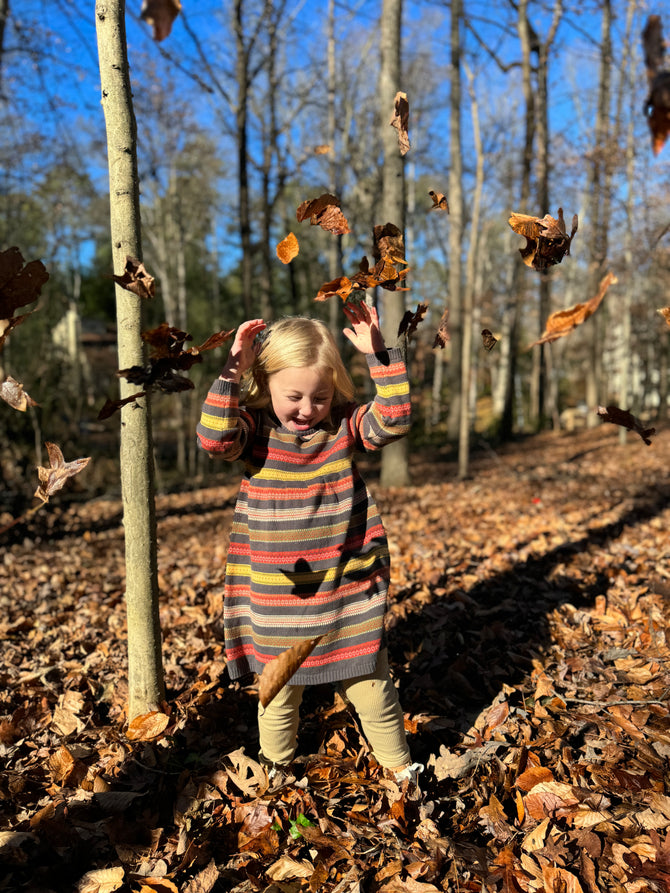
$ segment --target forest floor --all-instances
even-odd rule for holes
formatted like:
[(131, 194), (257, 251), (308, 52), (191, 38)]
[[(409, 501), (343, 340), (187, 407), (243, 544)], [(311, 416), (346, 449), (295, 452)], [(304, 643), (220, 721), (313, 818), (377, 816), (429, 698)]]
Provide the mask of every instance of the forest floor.
[(303, 706), (299, 756), (287, 783), (272, 787), (257, 761), (256, 688), (227, 678), (219, 621), (227, 538), (238, 482), (158, 498), (159, 562), (167, 711), (127, 727), (123, 537), (120, 504), (103, 500), (59, 509), (58, 499), (5, 535), (0, 570), (0, 683), (0, 890), (37, 893), (131, 891), (138, 893), (232, 893), (492, 891), (566, 893), (670, 891), (670, 428), (662, 428), (647, 447), (635, 433), (622, 445), (614, 425), (589, 431), (537, 435), (499, 449), (477, 451), (471, 480), (457, 481), (454, 466), (438, 454), (412, 457), (413, 487), (382, 490), (369, 478), (387, 527), (394, 566), (388, 620), (391, 666), (398, 684), (414, 759), (425, 763), (420, 796), (383, 777), (344, 702), (329, 686), (308, 688)]

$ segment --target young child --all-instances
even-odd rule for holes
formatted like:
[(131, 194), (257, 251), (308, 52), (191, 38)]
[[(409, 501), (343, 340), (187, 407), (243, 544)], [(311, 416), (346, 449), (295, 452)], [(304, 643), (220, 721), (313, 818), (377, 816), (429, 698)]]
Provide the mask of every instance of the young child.
[(227, 663), (231, 679), (262, 670), (267, 663), (296, 642), (322, 635), (320, 643), (266, 708), (259, 706), (260, 759), (273, 771), (292, 762), (296, 749), (300, 705), (305, 685), (336, 682), (355, 709), (376, 759), (400, 780), (415, 785), (422, 766), (411, 762), (397, 691), (390, 677), (383, 628), (390, 569), (386, 536), (375, 504), (352, 459), (356, 450), (376, 450), (408, 433), (410, 421), (410, 399), (407, 373), (400, 350), (384, 348), (376, 311), (363, 303), (343, 307), (351, 326), (343, 334), (366, 356), (377, 394), (372, 402), (358, 406), (353, 400), (354, 389), (331, 333), (322, 322), (296, 316), (270, 325), (262, 341), (257, 337), (267, 326), (261, 319), (241, 324), (222, 372), (209, 391), (197, 429), (200, 446), (211, 455), (244, 462), (244, 473), (234, 515), (227, 561), (223, 612)]

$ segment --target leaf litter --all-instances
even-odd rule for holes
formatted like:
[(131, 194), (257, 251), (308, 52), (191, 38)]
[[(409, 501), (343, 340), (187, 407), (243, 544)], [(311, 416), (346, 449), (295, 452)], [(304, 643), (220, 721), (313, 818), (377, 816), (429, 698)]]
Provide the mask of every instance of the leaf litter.
[(219, 621), (227, 538), (238, 482), (158, 498), (161, 610), (168, 698), (163, 710), (127, 727), (123, 541), (119, 503), (101, 501), (57, 507), (6, 534), (1, 586), (3, 655), (0, 697), (0, 886), (6, 890), (89, 890), (372, 891), (667, 891), (670, 874), (669, 716), (670, 486), (667, 465), (670, 431), (661, 426), (650, 449), (635, 438), (622, 445), (611, 425), (567, 436), (545, 434), (473, 457), (474, 479), (457, 482), (453, 466), (440, 454), (413, 457), (414, 488), (375, 490), (388, 532), (393, 564), (388, 630), (391, 665), (400, 690), (413, 758), (426, 764), (419, 798), (387, 778), (374, 761), (345, 702), (326, 685), (305, 690), (298, 756), (285, 777), (272, 785), (257, 758), (257, 683), (228, 680)]

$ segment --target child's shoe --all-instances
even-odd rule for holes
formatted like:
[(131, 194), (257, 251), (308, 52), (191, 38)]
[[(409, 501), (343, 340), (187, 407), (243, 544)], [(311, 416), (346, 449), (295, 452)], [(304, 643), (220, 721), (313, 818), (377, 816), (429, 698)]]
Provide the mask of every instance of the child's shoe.
[(418, 799), (421, 794), (418, 780), (419, 776), (424, 770), (425, 766), (419, 763), (413, 763), (393, 772), (396, 781), (407, 794), (410, 799)]

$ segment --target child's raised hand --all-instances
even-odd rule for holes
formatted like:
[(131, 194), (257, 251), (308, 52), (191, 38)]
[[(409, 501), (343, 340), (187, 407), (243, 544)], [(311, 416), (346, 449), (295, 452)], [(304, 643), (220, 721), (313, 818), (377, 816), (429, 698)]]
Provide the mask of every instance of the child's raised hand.
[(378, 315), (376, 308), (368, 306), (364, 301), (359, 304), (345, 303), (344, 308), (345, 315), (351, 324), (352, 328), (344, 328), (343, 333), (357, 349), (366, 354), (375, 353), (386, 349), (380, 332)]
[(240, 376), (253, 364), (256, 354), (255, 337), (266, 328), (266, 323), (261, 319), (244, 321), (238, 328), (227, 361), (219, 378), (239, 381)]

